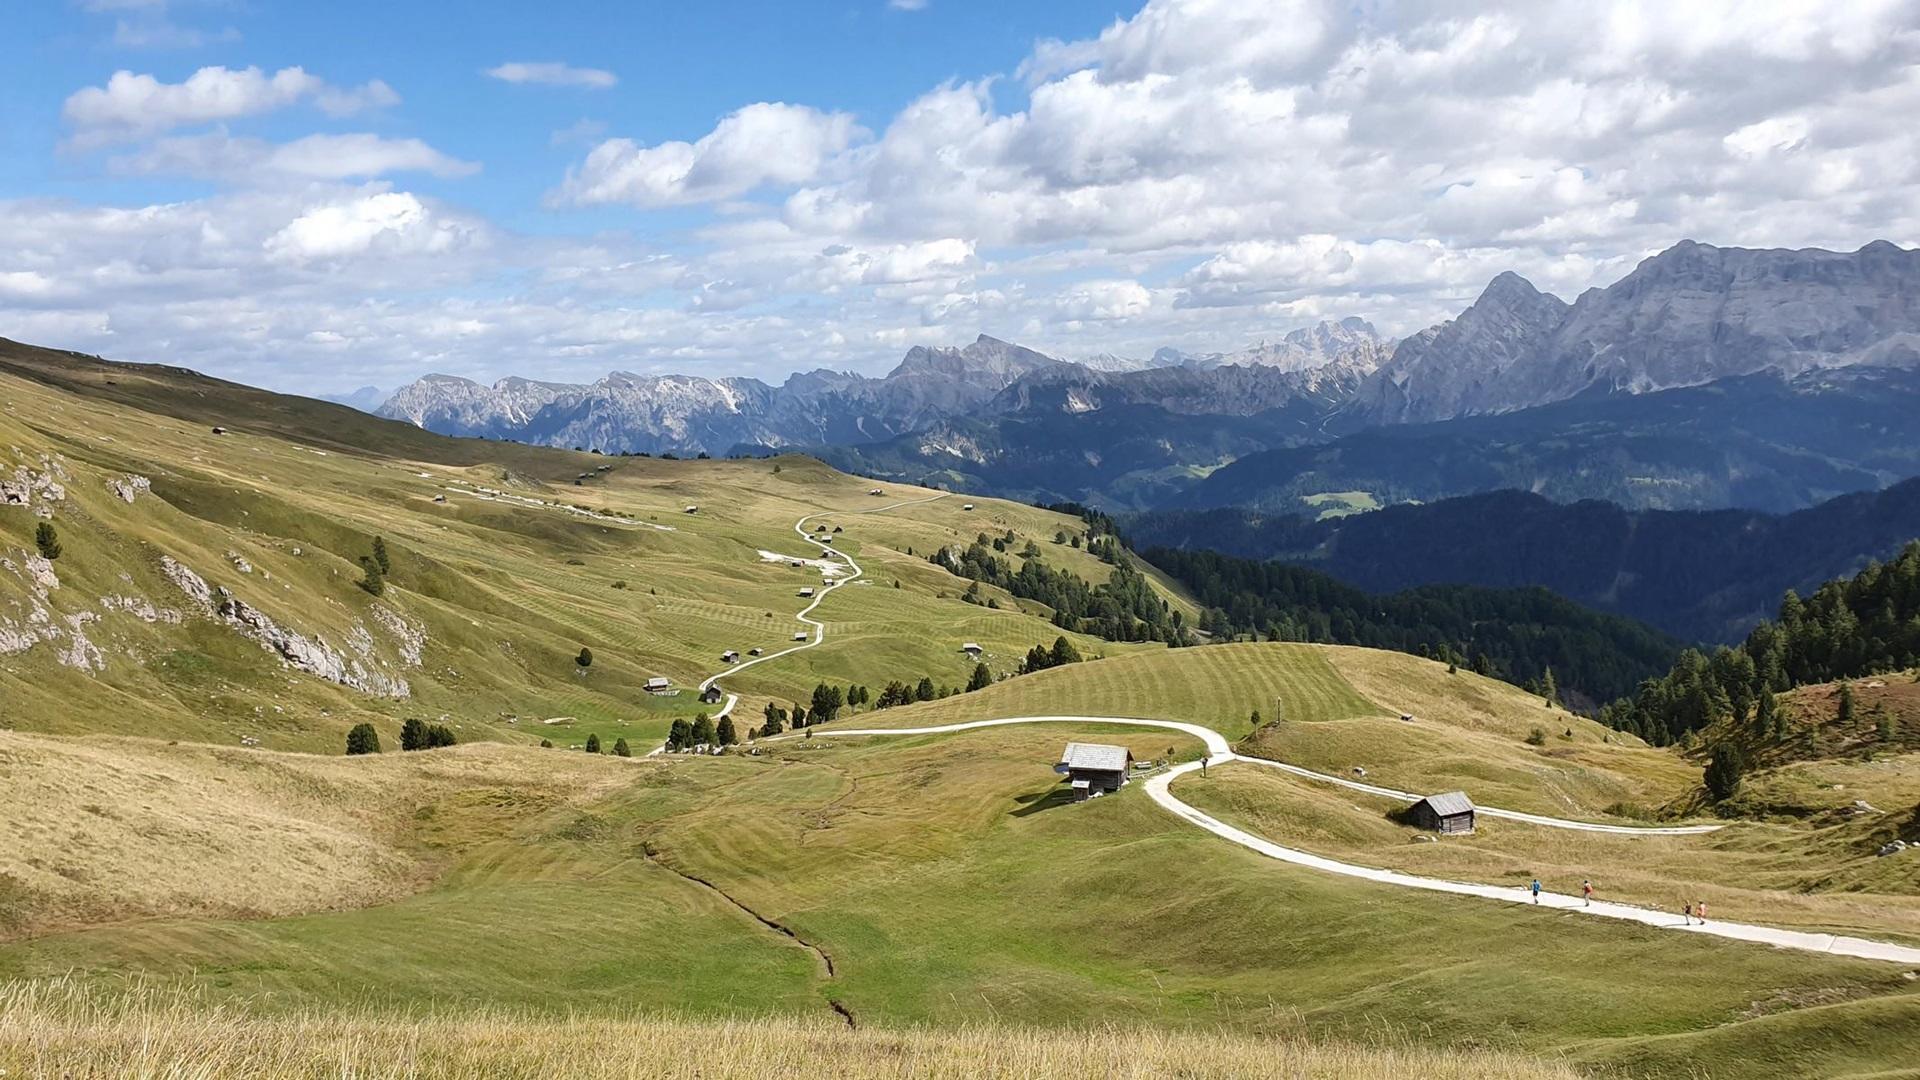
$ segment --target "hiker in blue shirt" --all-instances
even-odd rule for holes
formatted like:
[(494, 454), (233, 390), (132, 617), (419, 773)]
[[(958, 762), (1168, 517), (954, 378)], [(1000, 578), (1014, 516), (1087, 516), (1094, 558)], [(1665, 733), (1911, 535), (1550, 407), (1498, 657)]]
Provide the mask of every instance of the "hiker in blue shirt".
[(1535, 877), (1531, 882), (1530, 889), (1535, 904), (1540, 903), (1540, 896), (1542, 888), (1540, 881)]

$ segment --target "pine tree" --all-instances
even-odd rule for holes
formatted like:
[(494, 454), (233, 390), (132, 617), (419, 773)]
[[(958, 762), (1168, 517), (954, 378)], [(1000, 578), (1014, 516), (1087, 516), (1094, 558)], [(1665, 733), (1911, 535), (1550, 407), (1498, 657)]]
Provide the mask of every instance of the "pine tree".
[(984, 662), (978, 662), (973, 670), (966, 687), (966, 692), (971, 692), (986, 688), (992, 684), (993, 680), (991, 671)]
[(690, 735), (692, 745), (714, 745), (716, 741), (716, 735), (713, 722), (707, 714), (703, 712), (697, 714), (691, 726)]
[(763, 736), (780, 734), (784, 729), (787, 718), (786, 712), (773, 703), (768, 701), (763, 713), (765, 721), (760, 730)]
[(371, 724), (363, 722), (352, 727), (346, 737), (346, 755), (378, 754), (381, 750), (377, 732)]
[(735, 746), (739, 740), (731, 716), (722, 716), (716, 727), (716, 737), (720, 746)]
[(415, 716), (406, 720), (403, 724), (400, 740), (402, 751), (422, 750), (428, 747), (428, 732), (426, 723)]
[(453, 731), (445, 725), (435, 723), (428, 726), (427, 730), (426, 745), (429, 749), (456, 745), (458, 741)]
[(687, 720), (683, 718), (677, 718), (671, 723), (670, 731), (666, 744), (666, 749), (670, 751), (685, 749), (691, 746), (691, 728)]
[(613, 749), (613, 755), (625, 758), (631, 757), (631, 750), (624, 736), (616, 739)]
[(923, 676), (915, 690), (915, 700), (922, 702), (934, 700), (936, 696), (936, 690), (930, 677)]
[(1540, 685), (1540, 692), (1547, 706), (1551, 707), (1558, 703), (1558, 691), (1552, 669), (1549, 664), (1544, 670)]
[(1056, 638), (1050, 653), (1050, 661), (1053, 666), (1059, 666), (1081, 662), (1081, 656), (1070, 642), (1063, 635)]
[(601, 744), (597, 733), (590, 733), (585, 744), (585, 752), (589, 754), (597, 754), (601, 753)]
[(391, 575), (391, 563), (388, 551), (382, 536), (376, 536), (372, 543), (372, 558), (379, 568), (382, 575)]
[(35, 544), (41, 556), (50, 561), (58, 560), (63, 552), (63, 547), (58, 538), (57, 531), (50, 522), (40, 522), (35, 530)]
[(1843, 682), (1839, 688), (1837, 719), (1838, 724), (1843, 727), (1850, 726), (1854, 719), (1854, 700), (1851, 684)]
[(385, 585), (384, 578), (377, 563), (370, 557), (363, 556), (361, 562), (363, 569), (363, 578), (359, 583), (360, 587), (373, 596), (378, 597), (384, 594)]
[(1730, 744), (1723, 744), (1717, 748), (1704, 773), (1704, 783), (1715, 801), (1725, 800), (1736, 792), (1741, 782), (1746, 766), (1744, 756), (1737, 747)]

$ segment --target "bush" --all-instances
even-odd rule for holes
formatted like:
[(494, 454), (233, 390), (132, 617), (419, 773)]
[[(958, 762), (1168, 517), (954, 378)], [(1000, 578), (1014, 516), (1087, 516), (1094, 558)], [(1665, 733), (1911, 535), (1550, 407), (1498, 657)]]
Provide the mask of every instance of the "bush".
[(579, 667), (584, 668), (590, 667), (593, 661), (593, 655), (589, 648), (582, 647), (576, 658), (576, 663)]
[(457, 738), (454, 733), (449, 727), (439, 724), (432, 724), (427, 727), (427, 748), (449, 747), (457, 744)]
[(426, 723), (418, 718), (408, 718), (403, 724), (400, 740), (402, 751), (422, 750), (428, 747), (428, 731)]
[(620, 757), (627, 758), (632, 756), (629, 745), (623, 737), (617, 739), (613, 748), (613, 754)]
[(553, 748), (553, 744), (550, 739), (542, 738), (539, 744), (541, 748)]
[(601, 753), (601, 744), (597, 733), (590, 733), (585, 744), (585, 752), (591, 754), (597, 754)]
[(36, 546), (41, 556), (50, 561), (57, 560), (63, 552), (63, 547), (58, 538), (56, 528), (49, 522), (40, 522), (36, 529), (35, 536)]
[(346, 736), (346, 755), (378, 754), (381, 750), (377, 732), (371, 724), (363, 722), (352, 727)]
[(1535, 726), (1526, 737), (1525, 741), (1528, 745), (1535, 746), (1544, 746), (1546, 741), (1546, 732), (1542, 728)]

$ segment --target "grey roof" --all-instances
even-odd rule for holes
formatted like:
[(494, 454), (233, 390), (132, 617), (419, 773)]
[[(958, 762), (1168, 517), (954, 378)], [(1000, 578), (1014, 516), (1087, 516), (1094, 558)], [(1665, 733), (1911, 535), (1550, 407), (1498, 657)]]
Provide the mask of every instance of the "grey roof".
[(1066, 768), (1108, 771), (1125, 771), (1131, 758), (1130, 752), (1126, 747), (1098, 744), (1071, 742), (1066, 745), (1060, 765)]
[(1422, 800), (1437, 814), (1444, 817), (1472, 813), (1475, 807), (1464, 791), (1453, 791), (1429, 796)]

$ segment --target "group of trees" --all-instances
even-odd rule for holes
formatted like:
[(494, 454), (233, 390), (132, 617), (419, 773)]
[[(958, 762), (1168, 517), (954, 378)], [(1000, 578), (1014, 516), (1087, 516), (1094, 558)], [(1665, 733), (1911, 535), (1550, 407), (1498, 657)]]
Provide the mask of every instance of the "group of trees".
[(736, 745), (739, 741), (731, 716), (723, 716), (717, 724), (705, 712), (696, 715), (690, 724), (685, 718), (673, 720), (665, 746), (669, 752), (688, 749), (701, 745), (722, 747)]
[[(964, 549), (942, 548), (929, 557), (930, 562), (957, 576), (1002, 588), (1016, 597), (1033, 600), (1053, 608), (1056, 626), (1119, 641), (1163, 641), (1176, 645), (1186, 643), (1181, 617), (1161, 598), (1116, 543), (1111, 545), (1113, 570), (1108, 581), (1094, 587), (1075, 574), (1048, 566), (1030, 541), (1018, 572), (1011, 569), (1008, 561), (995, 554), (995, 544), (1003, 551), (1007, 545), (1005, 538), (991, 539), (984, 535)], [(978, 587), (970, 587), (964, 599), (978, 600)]]
[(1488, 676), (1540, 686), (1549, 667), (1557, 675), (1557, 691), (1595, 704), (1619, 696), (1671, 664), (1681, 645), (1639, 622), (1591, 611), (1539, 588), (1493, 589), (1468, 586), (1427, 586), (1383, 596), (1368, 594), (1311, 569), (1196, 550), (1157, 548), (1145, 557), (1179, 581), (1204, 608), (1199, 627), (1218, 639), (1250, 636), (1272, 640), (1359, 645), (1432, 657)]
[[(1686, 649), (1665, 676), (1644, 680), (1632, 694), (1609, 705), (1601, 714), (1602, 721), (1659, 745), (1667, 745), (1722, 720), (1730, 721), (1729, 734), (1713, 752), (1717, 763), (1724, 753), (1731, 763), (1720, 765), (1720, 774), (1736, 774), (1747, 755), (1742, 746), (1782, 735), (1786, 724), (1774, 696), (1798, 686), (1855, 678), (1920, 665), (1920, 542), (1914, 542), (1889, 563), (1873, 564), (1851, 579), (1828, 582), (1805, 601), (1789, 590), (1780, 604), (1777, 620), (1758, 624), (1739, 646), (1718, 649), (1710, 656)], [(1841, 687), (1840, 702), (1843, 723), (1851, 720), (1851, 688)]]
[[(443, 724), (426, 722), (418, 718), (408, 718), (403, 724), (400, 737), (401, 749), (405, 751), (423, 750), (456, 745), (458, 740), (451, 728)], [(371, 723), (361, 722), (350, 729), (346, 738), (346, 754), (351, 755), (378, 754), (383, 750), (376, 730)]]
[[(1082, 658), (1076, 648), (1063, 636), (1057, 637), (1051, 648), (1036, 644), (1028, 651), (1019, 669), (1019, 674), (1027, 674), (1054, 667), (1081, 662)], [(976, 669), (976, 677), (986, 665), (980, 665)], [(970, 682), (969, 689), (974, 689)]]

